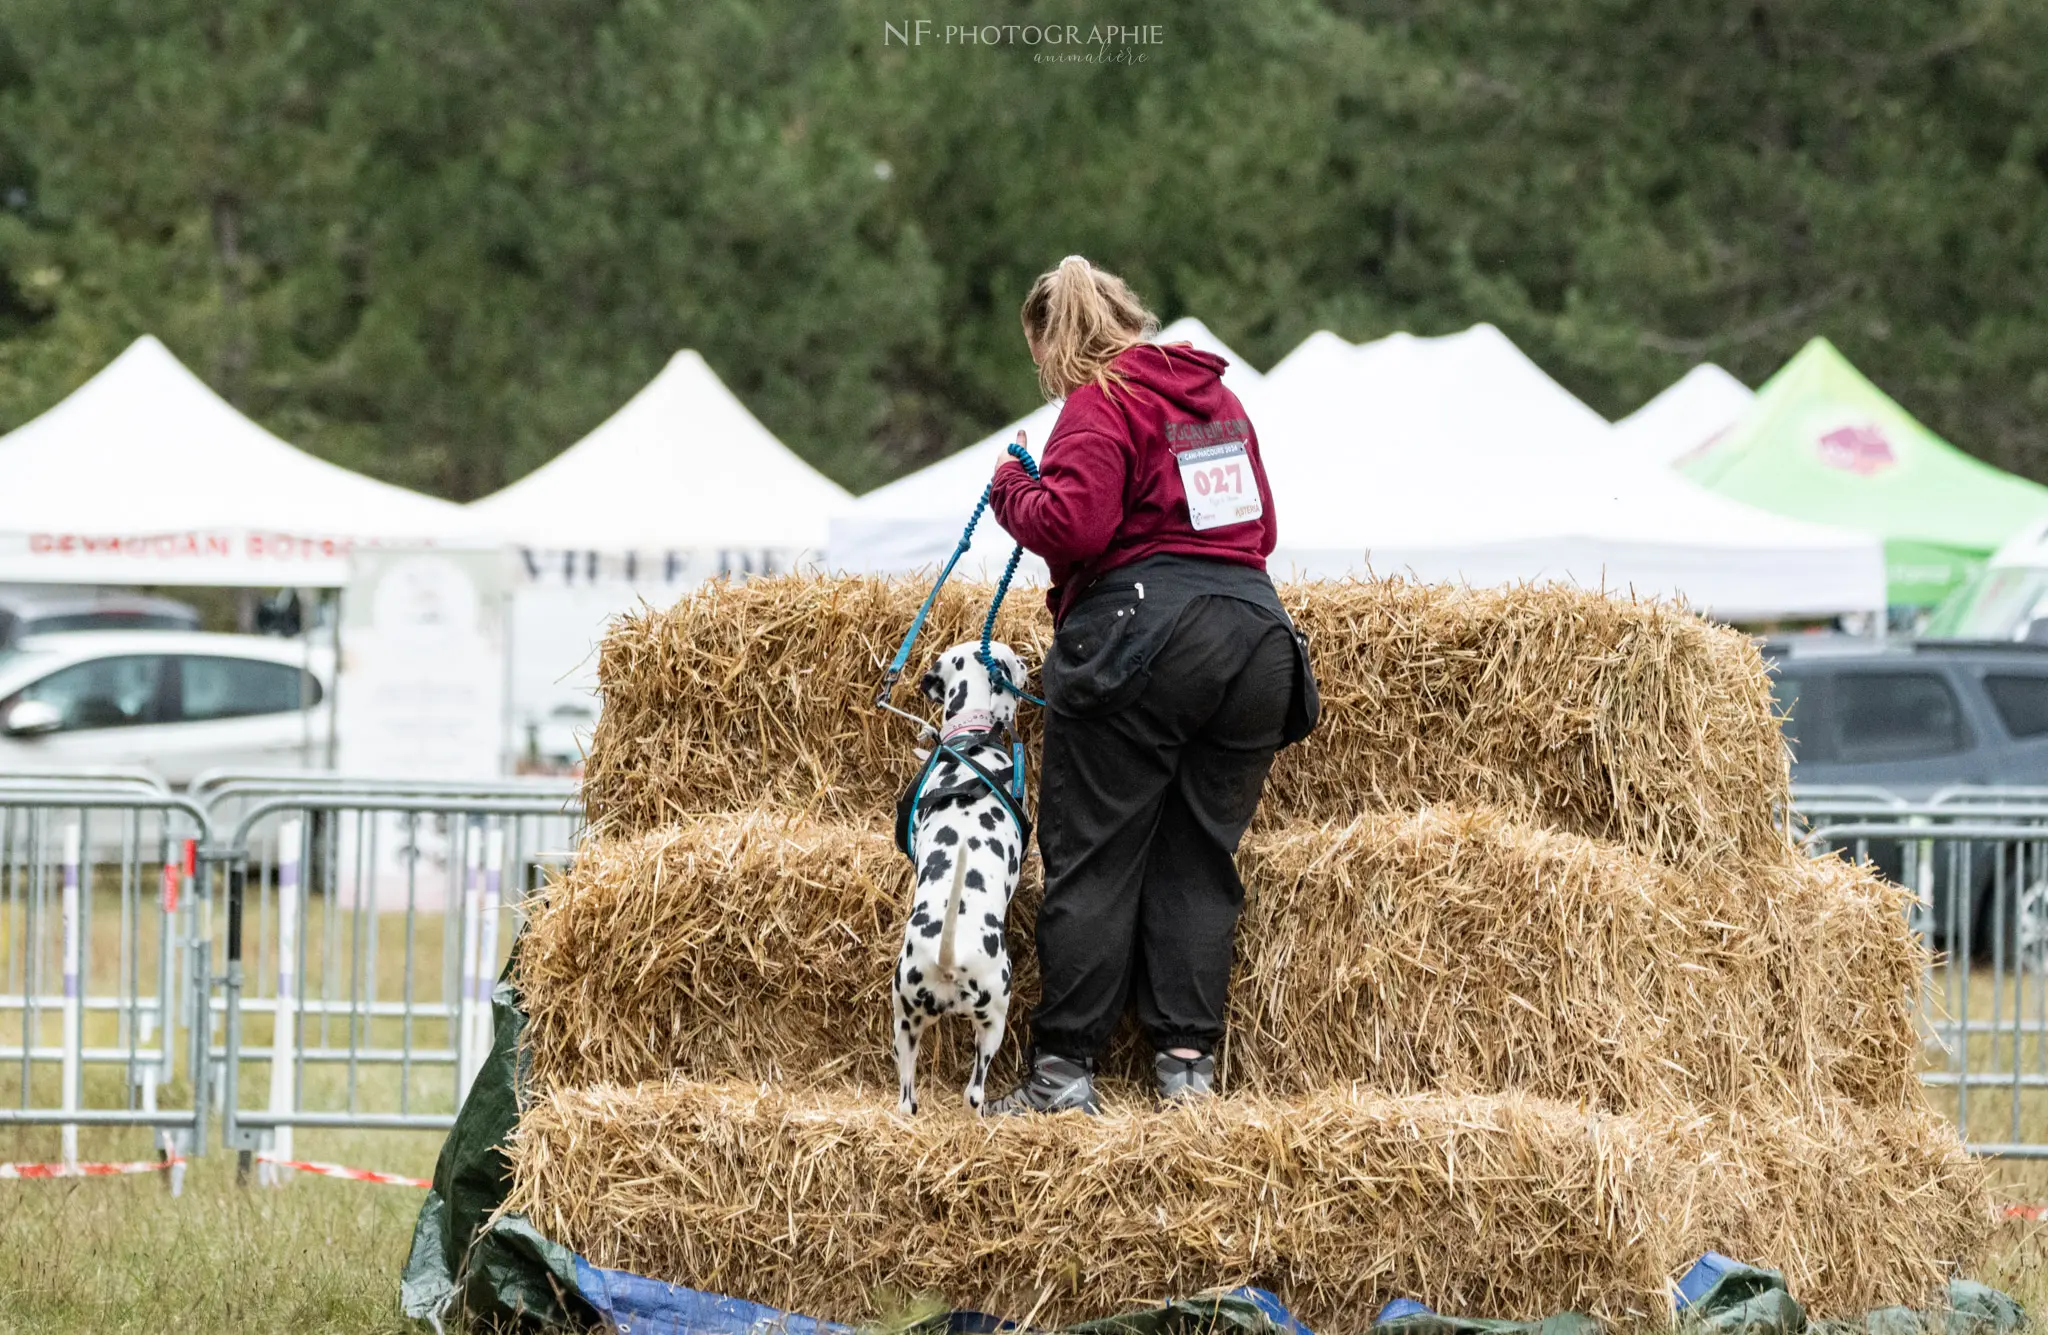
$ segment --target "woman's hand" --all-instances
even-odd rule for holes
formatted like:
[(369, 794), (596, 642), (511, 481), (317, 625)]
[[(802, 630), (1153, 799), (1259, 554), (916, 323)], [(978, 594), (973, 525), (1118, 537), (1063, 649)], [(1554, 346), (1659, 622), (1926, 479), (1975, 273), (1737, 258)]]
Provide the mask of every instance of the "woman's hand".
[[(1020, 428), (1017, 432), (1015, 438), (1015, 445), (1028, 450), (1027, 432)], [(1015, 462), (1015, 457), (1006, 451), (997, 461), (997, 469), (1000, 470), (1005, 464)]]

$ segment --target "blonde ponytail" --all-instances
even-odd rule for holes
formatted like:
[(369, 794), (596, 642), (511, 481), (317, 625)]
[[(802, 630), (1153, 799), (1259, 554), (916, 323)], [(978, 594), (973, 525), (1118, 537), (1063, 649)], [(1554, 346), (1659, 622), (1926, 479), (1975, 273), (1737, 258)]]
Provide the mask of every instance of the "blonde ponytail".
[(1158, 321), (1120, 277), (1097, 268), (1080, 255), (1071, 255), (1034, 281), (1020, 312), (1026, 333), (1038, 354), (1038, 381), (1048, 400), (1061, 398), (1090, 383), (1109, 391), (1122, 383), (1110, 364), (1114, 357), (1157, 332)]

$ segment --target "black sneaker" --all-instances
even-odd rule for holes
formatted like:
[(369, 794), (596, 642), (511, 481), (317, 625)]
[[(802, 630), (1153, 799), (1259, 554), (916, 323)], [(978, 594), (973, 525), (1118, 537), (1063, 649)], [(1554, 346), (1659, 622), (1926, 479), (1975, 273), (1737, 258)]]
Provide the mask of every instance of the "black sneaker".
[(1164, 1051), (1156, 1053), (1154, 1061), (1158, 1103), (1163, 1107), (1174, 1104), (1204, 1101), (1215, 1097), (1214, 1080), (1214, 1057), (1210, 1053), (1191, 1059), (1180, 1057)]
[(1096, 1116), (1101, 1110), (1093, 1082), (1093, 1066), (1051, 1054), (1033, 1054), (1028, 1077), (1010, 1093), (985, 1103), (981, 1111), (984, 1117), (1012, 1116), (1077, 1110)]

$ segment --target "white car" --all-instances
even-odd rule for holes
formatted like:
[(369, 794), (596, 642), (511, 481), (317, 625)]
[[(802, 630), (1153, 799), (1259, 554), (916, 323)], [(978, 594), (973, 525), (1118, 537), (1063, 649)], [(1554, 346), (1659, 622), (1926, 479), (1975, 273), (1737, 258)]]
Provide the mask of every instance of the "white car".
[(322, 767), (327, 757), (329, 722), (322, 705), (332, 673), (333, 654), (296, 641), (256, 636), (156, 631), (98, 632), (31, 636), (0, 652), (0, 772), (16, 767), (144, 766), (180, 786), (210, 767)]

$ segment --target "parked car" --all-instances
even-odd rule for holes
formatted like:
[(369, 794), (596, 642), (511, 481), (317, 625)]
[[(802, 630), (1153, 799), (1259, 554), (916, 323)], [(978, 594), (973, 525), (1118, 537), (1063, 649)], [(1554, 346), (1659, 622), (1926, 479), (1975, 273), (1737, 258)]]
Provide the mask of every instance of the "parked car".
[[(1867, 642), (1821, 640), (1766, 645), (1798, 786), (1869, 786), (1911, 801), (1923, 801), (1954, 785), (2048, 786), (2048, 647), (2012, 642), (1925, 641), (1876, 647)], [(2008, 959), (2026, 955), (2048, 962), (2048, 860), (1986, 845), (1970, 845), (1968, 927), (1974, 954), (1991, 949), (1997, 937), (1993, 903), (2003, 857)], [(1936, 860), (1928, 934), (1938, 946), (1949, 947), (1953, 889), (1950, 858)], [(1870, 857), (1887, 876), (1902, 878), (1906, 851), (1896, 842), (1873, 842)]]
[(199, 611), (188, 604), (168, 599), (133, 595), (64, 590), (48, 591), (12, 589), (0, 591), (0, 649), (31, 636), (88, 631), (197, 631), (202, 627)]
[(321, 706), (332, 671), (332, 656), (275, 638), (168, 631), (130, 632), (97, 631), (33, 636), (0, 651), (0, 771), (11, 767), (142, 765), (177, 785), (214, 766), (276, 767), (313, 766), (325, 761), (329, 722)]
[(2017, 643), (1927, 642), (1874, 649), (1831, 642), (1766, 645), (1793, 755), (1795, 783), (1814, 785), (1866, 785), (1884, 788), (1908, 800), (1924, 799), (1953, 784), (2048, 785), (2048, 648)]

